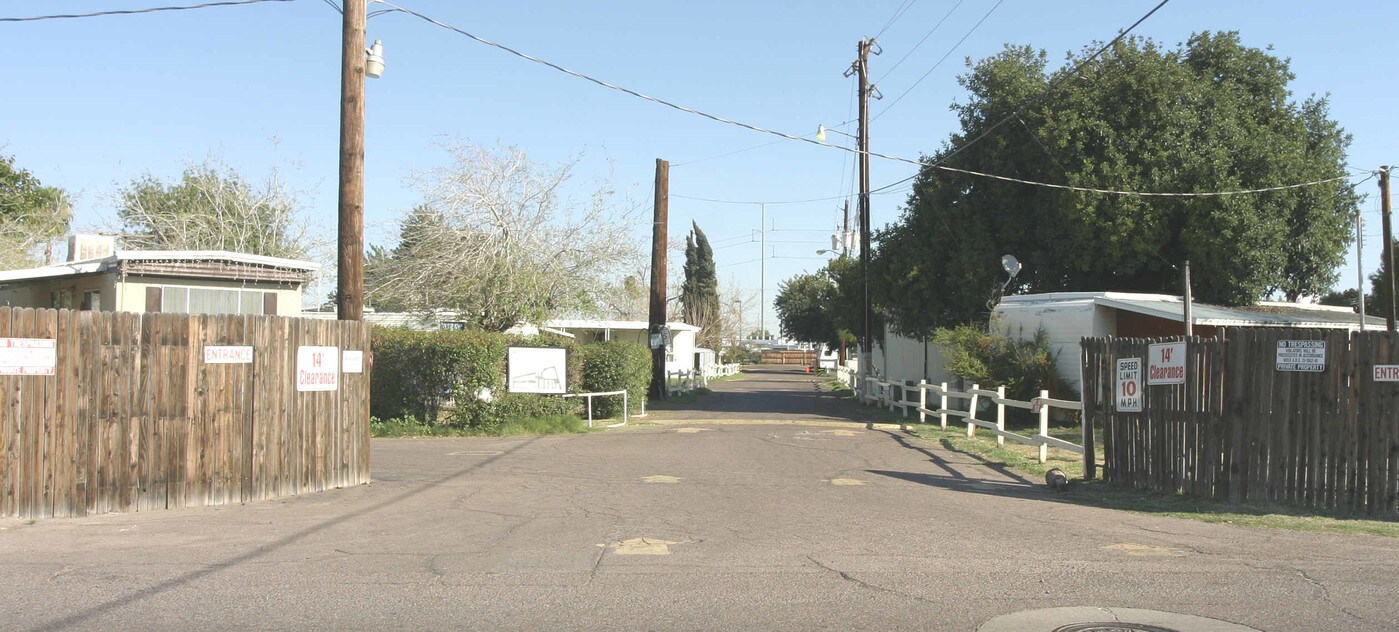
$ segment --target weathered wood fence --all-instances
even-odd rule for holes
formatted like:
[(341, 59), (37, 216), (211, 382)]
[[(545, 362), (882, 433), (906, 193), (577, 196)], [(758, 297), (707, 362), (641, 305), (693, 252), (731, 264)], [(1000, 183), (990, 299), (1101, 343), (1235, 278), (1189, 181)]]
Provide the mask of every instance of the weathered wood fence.
[[(0, 354), (0, 516), (57, 517), (235, 503), (286, 496), (367, 482), (369, 478), (369, 328), (366, 324), (266, 316), (220, 316), (0, 308), (0, 341), (13, 346), (52, 344), (53, 353)], [(310, 347), (338, 349), (334, 356), (316, 358), (328, 365), (300, 373), (304, 384), (325, 388), (334, 380), (336, 390), (300, 391), (298, 361), (307, 366)], [(363, 351), (363, 363), (356, 368), (344, 350)], [(208, 347), (252, 347), (209, 351)]]
[(761, 351), (761, 362), (765, 364), (779, 364), (814, 365), (816, 361), (816, 352), (809, 350), (775, 349), (769, 349)]
[[(1399, 335), (1385, 333), (1251, 328), (1226, 330), (1222, 339), (1137, 339), (1085, 338), (1082, 344), (1085, 415), (1102, 427), (1106, 480), (1169, 492), (1180, 492), (1234, 502), (1276, 501), (1310, 506), (1372, 512), (1399, 512), (1399, 380), (1399, 370), (1384, 367), (1399, 363)], [(1150, 343), (1185, 340), (1184, 384), (1150, 384)], [(1126, 387), (1117, 360), (1126, 359), (1126, 378), (1131, 378), (1131, 357), (1140, 359), (1138, 388)], [(1118, 401), (1122, 390), (1140, 392), (1141, 402)], [(1308, 357), (1297, 363), (1297, 348), (1307, 348)]]

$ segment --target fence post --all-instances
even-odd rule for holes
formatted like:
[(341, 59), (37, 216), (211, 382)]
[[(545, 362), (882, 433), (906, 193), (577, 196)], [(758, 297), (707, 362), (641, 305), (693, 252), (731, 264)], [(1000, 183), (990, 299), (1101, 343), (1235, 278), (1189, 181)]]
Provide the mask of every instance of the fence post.
[[(1048, 437), (1049, 406), (1043, 402), (1049, 397), (1049, 393), (1046, 389), (1040, 391), (1041, 404), (1039, 414), (1039, 433), (1042, 438)], [(1039, 449), (1039, 463), (1044, 464), (1047, 460), (1047, 444), (1041, 442)]]
[(1005, 407), (1003, 401), (1005, 397), (1005, 385), (997, 387), (997, 426), (998, 430), (997, 441), (997, 446), (1004, 446), (1005, 437), (1001, 434), (1005, 431)]
[(589, 428), (593, 428), (593, 411), (592, 402), (593, 398), (591, 394), (585, 395)]
[(944, 411), (940, 413), (940, 423), (941, 429), (945, 430), (947, 428), (948, 416), (946, 412), (948, 404), (948, 397), (947, 395), (948, 383), (944, 381), (940, 385), (940, 406), (939, 410)]
[(624, 389), (622, 394), (623, 398), (623, 424), (626, 424), (629, 420), (629, 399), (627, 391)]
[[(969, 414), (967, 418), (967, 437), (971, 438), (975, 437), (976, 428), (976, 424), (974, 423), (979, 396), (974, 392), (969, 401)], [(972, 389), (974, 391), (979, 390), (979, 384), (973, 384)]]
[(919, 397), (919, 424), (926, 424), (926, 413), (925, 413), (927, 401), (926, 380), (920, 380), (918, 385)]

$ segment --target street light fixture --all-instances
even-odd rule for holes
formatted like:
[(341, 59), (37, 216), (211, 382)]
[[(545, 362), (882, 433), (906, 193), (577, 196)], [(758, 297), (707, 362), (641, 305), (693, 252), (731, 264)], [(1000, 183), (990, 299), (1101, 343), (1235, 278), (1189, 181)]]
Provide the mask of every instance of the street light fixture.
[(368, 78), (379, 78), (383, 73), (385, 66), (383, 56), (383, 47), (380, 40), (375, 40), (372, 46), (366, 49), (366, 60), (365, 73)]
[(816, 140), (824, 142), (827, 138), (827, 132), (834, 132), (853, 139), (857, 139), (857, 136), (853, 135), (837, 130), (825, 127), (818, 124), (818, 130), (816, 136), (815, 135)]

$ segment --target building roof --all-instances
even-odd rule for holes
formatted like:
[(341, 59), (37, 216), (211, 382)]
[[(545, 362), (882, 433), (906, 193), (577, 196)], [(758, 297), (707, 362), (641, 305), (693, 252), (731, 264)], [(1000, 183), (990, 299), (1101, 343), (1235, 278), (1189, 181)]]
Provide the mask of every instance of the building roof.
[(118, 267), (125, 262), (184, 262), (197, 261), (224, 262), (312, 272), (320, 269), (320, 265), (313, 262), (226, 251), (207, 250), (195, 251), (163, 251), (119, 250), (105, 257), (79, 261), (62, 263), (31, 269), (0, 271), (0, 283), (27, 281), (104, 272)]
[[(1241, 307), (1228, 307), (1196, 302), (1192, 304), (1193, 324), (1222, 327), (1248, 326), (1305, 328), (1354, 329), (1359, 327), (1359, 316), (1356, 311), (1346, 307), (1280, 302), (1261, 302), (1255, 306)], [(1180, 322), (1184, 321), (1184, 303), (1182, 297), (1156, 294), (1113, 292), (1058, 292), (1009, 296), (1002, 298), (1002, 306), (1093, 303), (1103, 306)], [(1366, 315), (1366, 325), (1378, 328), (1386, 326), (1384, 319)]]
[[(632, 320), (558, 319), (545, 321), (544, 326), (561, 329), (604, 329), (649, 331), (649, 325), (648, 321)], [(667, 325), (674, 331), (700, 331), (700, 327), (681, 322), (668, 322)]]

